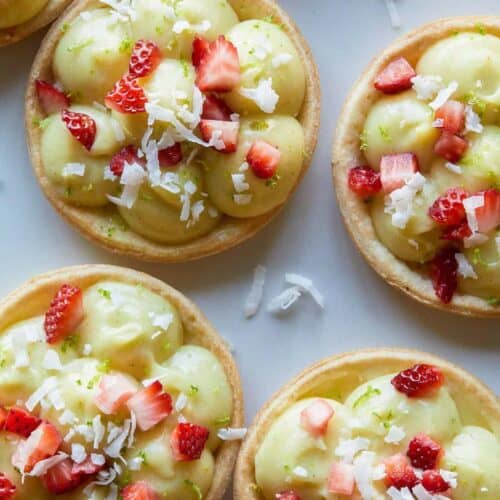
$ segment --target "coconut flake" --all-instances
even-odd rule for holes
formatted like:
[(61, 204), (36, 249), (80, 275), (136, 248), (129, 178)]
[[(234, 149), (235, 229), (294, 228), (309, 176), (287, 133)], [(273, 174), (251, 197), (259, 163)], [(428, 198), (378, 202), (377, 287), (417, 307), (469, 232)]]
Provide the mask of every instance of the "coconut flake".
[(254, 274), (252, 286), (249, 294), (245, 303), (244, 310), (244, 316), (248, 319), (256, 315), (259, 309), (263, 297), (264, 289), (266, 278), (266, 267), (259, 265), (254, 269)]
[(421, 100), (430, 100), (434, 98), (440, 90), (444, 87), (442, 79), (440, 76), (425, 76), (417, 75), (410, 80), (417, 95), (417, 98)]
[(48, 396), (47, 396), (50, 403), (56, 410), (63, 410), (65, 407), (65, 402), (60, 391), (56, 388), (49, 392)]
[(31, 413), (34, 409), (46, 395), (48, 395), (50, 391), (54, 390), (57, 386), (58, 382), (56, 377), (48, 377), (42, 384), (28, 399), (25, 404), (25, 406)]
[(479, 279), (473, 267), (467, 259), (466, 256), (460, 253), (454, 254), (458, 265), (458, 274), (465, 279), (470, 278), (475, 279)]
[(279, 95), (274, 90), (272, 86), (272, 77), (267, 79), (261, 79), (258, 84), (257, 88), (252, 89), (248, 88), (241, 88), (240, 93), (242, 96), (255, 102), (258, 107), (265, 113), (273, 113), (279, 100)]
[(87, 457), (87, 454), (85, 449), (81, 444), (77, 443), (73, 443), (71, 446), (71, 456), (72, 460), (78, 464), (79, 464), (85, 461)]
[(110, 122), (112, 127), (115, 138), (120, 143), (124, 141), (126, 137), (122, 127), (119, 122), (115, 119), (111, 118)]
[(84, 176), (86, 168), (85, 164), (79, 163), (68, 163), (63, 167), (62, 174), (65, 177), (73, 175), (80, 176)]
[(118, 179), (118, 176), (115, 175), (111, 169), (109, 165), (108, 165), (104, 168), (103, 175), (104, 180), (107, 180), (114, 181)]
[(295, 476), (302, 478), (307, 478), (309, 474), (308, 473), (307, 469), (301, 466), (296, 466), (292, 471)]
[(83, 351), (83, 355), (85, 356), (89, 356), (92, 352), (93, 348), (92, 349), (92, 345), (87, 343), (87, 344), (84, 345)]
[(62, 370), (62, 365), (58, 353), (52, 349), (48, 349), (45, 354), (42, 363), (43, 368), (50, 370)]
[(273, 299), (270, 303), (267, 308), (268, 312), (275, 314), (283, 312), (289, 310), (297, 301), (301, 297), (302, 293), (298, 287), (294, 286), (286, 289)]
[(293, 57), (291, 54), (287, 53), (283, 53), (276, 55), (272, 60), (272, 64), (273, 68), (278, 68), (289, 63), (291, 61), (292, 61)]
[(119, 15), (134, 21), (137, 19), (137, 14), (133, 6), (134, 0), (99, 0), (103, 3), (113, 8)]
[(398, 10), (394, 0), (385, 0), (385, 4), (390, 18), (391, 24), (394, 29), (399, 29), (401, 26), (401, 18)]
[(342, 458), (343, 463), (352, 464), (355, 456), (361, 451), (369, 449), (370, 442), (367, 438), (357, 437), (353, 439), (345, 439), (340, 441), (338, 445), (335, 449), (335, 455)]
[(479, 116), (473, 109), (471, 105), (467, 105), (465, 109), (465, 132), (472, 132), (480, 134), (483, 133), (484, 129)]
[(198, 200), (198, 201), (193, 204), (192, 203), (191, 212), (191, 223), (193, 224), (198, 222), (202, 213), (205, 211), (205, 205), (203, 200)]
[(84, 437), (85, 441), (89, 443), (93, 442), (94, 438), (94, 432), (92, 427), (88, 425), (84, 424), (81, 424), (76, 426), (75, 425), (74, 429), (77, 433)]
[(238, 205), (246, 205), (250, 204), (253, 198), (253, 194), (234, 194), (233, 197), (234, 202)]
[(198, 24), (192, 24), (185, 20), (180, 20), (175, 22), (172, 31), (177, 34), (182, 34), (185, 30), (193, 33), (204, 33), (210, 30), (211, 26), (211, 22), (208, 20), (204, 20)]
[(43, 475), (51, 468), (61, 462), (65, 460), (68, 456), (65, 452), (60, 452), (55, 455), (47, 459), (42, 460), (36, 463), (32, 470), (28, 473), (26, 473), (27, 476), (31, 476), (38, 477)]
[(440, 474), (441, 476), (452, 489), (456, 488), (458, 484), (457, 480), (457, 476), (458, 476), (457, 472), (450, 471), (448, 470), (440, 469)]
[(105, 464), (106, 460), (105, 456), (101, 454), (91, 453), (90, 458), (91, 461), (94, 465), (101, 466)]
[(104, 450), (107, 455), (113, 458), (117, 458), (120, 456), (120, 452), (124, 445), (128, 435), (131, 428), (131, 421), (132, 420), (128, 419), (124, 421), (123, 427), (120, 429), (120, 433), (118, 435)]
[(372, 481), (372, 465), (375, 458), (375, 453), (368, 451), (362, 451), (360, 455), (354, 459), (354, 476), (356, 484), (364, 500), (370, 500), (373, 498), (374, 492)]
[(101, 416), (98, 414), (93, 418), (92, 423), (92, 427), (94, 435), (93, 445), (94, 449), (97, 449), (100, 445), (101, 442), (104, 437), (105, 432), (105, 428), (101, 421)]
[(432, 124), (433, 127), (436, 128), (443, 128), (444, 124), (444, 119), (440, 118), (439, 118), (435, 120), (434, 121)]
[(466, 198), (463, 202), (464, 207), (466, 212), (467, 219), (469, 227), (473, 234), (477, 232), (479, 227), (476, 214), (476, 210), (484, 206), (484, 194), (479, 194)]
[(168, 330), (172, 323), (174, 319), (173, 314), (171, 313), (158, 314), (150, 311), (149, 316), (153, 326), (159, 327), (164, 330)]
[(234, 173), (236, 174), (231, 174), (233, 185), (236, 192), (237, 193), (242, 193), (245, 191), (249, 190), (250, 186), (246, 181), (245, 174), (241, 173)]
[(403, 428), (395, 425), (391, 425), (388, 432), (384, 438), (384, 442), (391, 444), (396, 444), (400, 442), (405, 438), (406, 434)]
[(118, 206), (121, 206), (126, 208), (131, 209), (135, 203), (139, 194), (140, 186), (128, 186), (127, 184), (124, 188), (120, 197), (115, 197), (108, 194), (107, 195), (108, 200), (112, 203)]
[(217, 435), (221, 440), (226, 441), (235, 441), (244, 439), (247, 433), (247, 428), (222, 428), (218, 430)]
[(61, 415), (58, 420), (61, 425), (70, 425), (74, 424), (78, 422), (78, 418), (77, 417), (71, 410), (65, 409), (63, 413)]
[(76, 431), (74, 429), (70, 429), (69, 431), (64, 438), (64, 442), (68, 443), (69, 442), (70, 442), (72, 438), (76, 435)]
[(182, 412), (186, 406), (188, 402), (188, 398), (185, 394), (181, 392), (177, 398), (175, 404), (175, 411), (178, 413)]
[(428, 104), (432, 109), (436, 110), (442, 107), (452, 96), (456, 92), (458, 88), (458, 84), (456, 81), (452, 81), (447, 87), (439, 91), (436, 97), (433, 101)]
[(128, 460), (127, 465), (128, 469), (133, 471), (137, 471), (140, 470), (144, 461), (143, 457), (138, 456)]
[(305, 277), (298, 274), (290, 273), (285, 274), (285, 281), (289, 284), (298, 287), (301, 292), (310, 294), (313, 299), (318, 305), (320, 308), (324, 309), (324, 297), (317, 289), (314, 285), (311, 279)]
[(463, 171), (461, 166), (455, 164), (450, 162), (446, 162), (445, 164), (445, 168), (446, 168), (450, 171), (456, 174), (462, 174)]
[(399, 490), (392, 486), (387, 490), (387, 493), (392, 500), (414, 500), (414, 498), (410, 490), (406, 487)]

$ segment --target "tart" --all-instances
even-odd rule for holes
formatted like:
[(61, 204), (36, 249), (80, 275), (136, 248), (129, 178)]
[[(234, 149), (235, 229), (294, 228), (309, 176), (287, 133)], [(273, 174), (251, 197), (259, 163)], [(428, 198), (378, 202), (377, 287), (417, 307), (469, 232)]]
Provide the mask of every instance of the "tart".
[(0, 46), (9, 45), (27, 37), (27, 36), (50, 23), (64, 10), (71, 0), (0, 0)]
[(67, 498), (123, 499), (156, 498), (220, 499), (226, 489), (237, 453), (238, 443), (229, 441), (222, 429), (241, 426), (243, 419), (242, 395), (238, 372), (227, 347), (196, 306), (178, 292), (162, 282), (142, 273), (113, 266), (96, 265), (67, 268), (36, 277), (0, 302), (1, 390), (1, 419), (0, 488), (2, 499), (17, 498), (48, 499), (65, 492)]
[(416, 351), (389, 349), (376, 349), (349, 353), (327, 359), (305, 370), (277, 393), (261, 410), (254, 421), (240, 450), (235, 475), (235, 500), (277, 499), (284, 500), (354, 499), (431, 500), (469, 500), (473, 498), (495, 499), (500, 497), (500, 403), (494, 394), (478, 380), (460, 368), (434, 356)]
[(371, 63), (352, 90), (340, 117), (333, 149), (333, 175), (339, 204), (347, 227), (357, 247), (375, 270), (390, 284), (426, 305), (464, 315), (500, 316), (500, 106), (500, 19), (496, 17), (463, 17), (438, 21), (410, 33), (389, 47)]
[(35, 173), (47, 198), (61, 215), (88, 238), (110, 250), (146, 260), (166, 262), (183, 261), (217, 253), (246, 240), (273, 218), (291, 195), (308, 168), (317, 141), (320, 107), (319, 78), (309, 48), (292, 20), (271, 0), (248, 1), (242, 0), (139, 0), (132, 2), (82, 0), (75, 3), (47, 35), (33, 64), (26, 99), (26, 119), (28, 142)]

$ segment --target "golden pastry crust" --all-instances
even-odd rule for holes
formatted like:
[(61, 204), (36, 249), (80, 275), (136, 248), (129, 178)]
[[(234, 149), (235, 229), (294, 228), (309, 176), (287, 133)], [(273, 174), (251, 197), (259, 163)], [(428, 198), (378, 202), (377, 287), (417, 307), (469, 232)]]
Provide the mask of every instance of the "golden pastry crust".
[[(178, 262), (192, 260), (222, 252), (245, 241), (250, 238), (272, 220), (282, 209), (283, 205), (264, 215), (249, 219), (235, 219), (226, 216), (218, 226), (207, 235), (185, 244), (169, 245), (153, 242), (131, 231), (117, 232), (111, 238), (103, 228), (110, 217), (116, 211), (111, 208), (91, 209), (71, 206), (59, 197), (45, 174), (41, 159), (40, 141), (41, 137), (40, 128), (33, 125), (34, 119), (42, 113), (36, 94), (34, 82), (38, 79), (51, 80), (51, 69), (54, 50), (61, 36), (62, 25), (75, 19), (81, 12), (98, 3), (94, 0), (79, 0), (72, 5), (65, 14), (51, 29), (42, 44), (34, 62), (29, 79), (27, 92), (25, 114), (26, 120), (27, 140), (35, 173), (46, 197), (63, 218), (76, 228), (87, 238), (110, 251), (153, 262)], [(306, 94), (302, 109), (298, 118), (304, 130), (305, 136), (304, 160), (301, 172), (291, 196), (309, 168), (317, 142), (320, 120), (320, 108), (321, 94), (318, 71), (309, 47), (293, 20), (272, 0), (229, 0), (241, 20), (270, 16), (282, 26), (296, 47), (306, 72)]]
[[(244, 423), (244, 408), (242, 388), (238, 370), (226, 344), (196, 305), (179, 292), (163, 282), (146, 274), (125, 268), (106, 265), (86, 265), (65, 268), (50, 272), (33, 278), (11, 293), (0, 302), (0, 330), (4, 330), (13, 324), (29, 317), (43, 314), (51, 300), (62, 284), (69, 283), (85, 289), (100, 281), (109, 280), (136, 285), (141, 285), (152, 292), (166, 298), (178, 311), (186, 332), (185, 338), (188, 343), (197, 344), (211, 351), (221, 362), (232, 388), (233, 400), (233, 413), (230, 425), (234, 427), (242, 427)], [(215, 454), (214, 474), (211, 487), (205, 498), (209, 500), (220, 500), (228, 486), (240, 443), (233, 441), (224, 441)]]
[(359, 148), (359, 137), (362, 131), (367, 113), (371, 107), (380, 96), (373, 86), (374, 79), (387, 64), (397, 57), (404, 57), (414, 66), (424, 52), (433, 44), (457, 31), (475, 31), (480, 24), (490, 33), (500, 36), (500, 17), (490, 16), (469, 16), (440, 20), (422, 27), (397, 40), (373, 60), (354, 86), (345, 104), (337, 125), (333, 148), (332, 172), (338, 201), (347, 229), (358, 249), (373, 268), (386, 282), (423, 304), (446, 311), (468, 316), (489, 317), (500, 317), (500, 308), (489, 305), (486, 301), (474, 296), (456, 294), (451, 304), (445, 305), (436, 296), (429, 278), (393, 255), (379, 240), (376, 234), (367, 205), (349, 190), (347, 182), (348, 170), (354, 166), (366, 163)]
[(366, 379), (400, 371), (418, 363), (424, 363), (439, 366), (445, 377), (447, 386), (459, 409), (469, 408), (478, 408), (477, 414), (482, 416), (481, 424), (491, 429), (495, 434), (500, 435), (500, 402), (490, 389), (473, 376), (462, 369), (440, 358), (420, 351), (380, 348), (347, 353), (325, 359), (306, 369), (281, 389), (264, 405), (255, 418), (240, 449), (234, 476), (234, 500), (262, 500), (261, 496), (256, 488), (254, 464), (255, 456), (261, 444), (274, 421), (293, 403), (303, 398), (311, 396), (326, 396), (335, 382), (346, 384), (348, 389), (357, 387), (362, 381), (363, 375)]
[(42, 11), (30, 20), (22, 24), (10, 28), (0, 29), (0, 47), (15, 43), (27, 37), (36, 31), (49, 24), (61, 14), (66, 7), (70, 4), (72, 0), (49, 0), (49, 1)]

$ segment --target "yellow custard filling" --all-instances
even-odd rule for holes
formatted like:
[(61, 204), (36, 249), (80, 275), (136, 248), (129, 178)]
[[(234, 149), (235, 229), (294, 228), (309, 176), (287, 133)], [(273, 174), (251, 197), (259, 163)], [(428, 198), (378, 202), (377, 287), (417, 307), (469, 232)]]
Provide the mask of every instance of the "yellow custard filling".
[(45, 8), (49, 0), (2, 0), (0, 3), (0, 29), (11, 28), (26, 22), (33, 18)]

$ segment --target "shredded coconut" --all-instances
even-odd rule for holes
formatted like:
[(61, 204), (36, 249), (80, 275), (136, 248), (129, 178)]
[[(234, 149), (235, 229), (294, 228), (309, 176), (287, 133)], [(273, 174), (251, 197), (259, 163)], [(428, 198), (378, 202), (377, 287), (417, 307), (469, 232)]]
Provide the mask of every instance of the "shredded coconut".
[(106, 460), (104, 455), (100, 454), (92, 453), (90, 456), (91, 462), (95, 465), (100, 466), (105, 464)]
[(246, 205), (250, 204), (253, 198), (254, 197), (250, 194), (237, 194), (233, 195), (233, 197), (234, 202), (238, 205)]
[(76, 416), (71, 410), (65, 409), (64, 411), (58, 419), (59, 423), (63, 425), (74, 424), (78, 422), (78, 418)]
[(246, 181), (245, 176), (243, 173), (234, 173), (236, 174), (231, 174), (233, 185), (236, 192), (237, 193), (242, 193), (248, 190), (249, 190), (250, 186)]
[(247, 428), (222, 428), (218, 430), (217, 435), (221, 440), (226, 441), (232, 441), (241, 440), (245, 437), (247, 432)]
[(432, 109), (436, 110), (442, 107), (452, 96), (456, 92), (458, 88), (458, 84), (456, 81), (452, 81), (447, 87), (439, 91), (436, 97), (433, 101), (428, 104)]
[(273, 113), (279, 100), (279, 95), (274, 90), (272, 86), (272, 77), (267, 79), (261, 79), (258, 84), (257, 88), (252, 89), (246, 88), (241, 88), (239, 93), (243, 96), (255, 102), (258, 107), (265, 113)]
[(63, 168), (62, 175), (66, 177), (69, 176), (73, 175), (80, 176), (84, 176), (86, 168), (85, 164), (79, 163), (67, 163)]
[(77, 443), (73, 443), (71, 447), (71, 456), (72, 460), (78, 464), (82, 463), (86, 460), (87, 456), (85, 449), (82, 445)]
[(119, 178), (112, 172), (112, 171), (109, 165), (108, 165), (104, 168), (103, 175), (104, 180), (109, 180), (114, 181)]
[(48, 377), (42, 384), (28, 399), (25, 404), (28, 411), (32, 412), (34, 409), (47, 394), (58, 386), (58, 382), (56, 377)]
[(286, 289), (273, 299), (270, 303), (267, 308), (268, 312), (275, 314), (283, 312), (288, 310), (295, 304), (302, 294), (298, 287), (294, 286)]
[(62, 370), (62, 365), (58, 353), (52, 349), (48, 349), (46, 352), (42, 362), (43, 367), (48, 370)]
[(289, 284), (298, 287), (301, 292), (310, 294), (314, 301), (323, 309), (325, 307), (323, 295), (319, 292), (310, 279), (305, 277), (298, 274), (290, 273), (285, 274), (285, 281)]
[(115, 138), (120, 143), (124, 141), (126, 137), (122, 127), (119, 122), (115, 119), (111, 118), (110, 122), (112, 127)]
[(441, 477), (445, 480), (452, 489), (456, 488), (458, 484), (457, 479), (458, 474), (455, 472), (442, 469), (440, 469), (440, 473)]
[(307, 478), (308, 476), (308, 470), (301, 466), (296, 466), (292, 471), (295, 476), (303, 478)]
[(362, 451), (360, 455), (354, 459), (354, 476), (356, 484), (364, 500), (371, 500), (374, 494), (372, 474), (372, 465), (375, 458), (375, 452)]
[(414, 498), (412, 494), (409, 489), (405, 487), (400, 490), (396, 489), (395, 487), (391, 486), (387, 491), (387, 493), (392, 500), (414, 500)]
[(467, 278), (478, 279), (478, 277), (473, 267), (467, 259), (466, 256), (460, 253), (454, 254), (458, 265), (458, 274), (464, 278), (467, 279)]
[(181, 392), (177, 398), (175, 404), (175, 411), (179, 413), (183, 411), (186, 406), (188, 402), (187, 396), (183, 393)]
[(352, 464), (355, 456), (361, 451), (369, 449), (370, 443), (369, 439), (358, 437), (357, 438), (351, 439), (340, 440), (339, 445), (335, 449), (335, 455), (341, 457), (344, 463)]
[(446, 168), (450, 171), (456, 174), (462, 174), (463, 171), (461, 166), (455, 164), (450, 162), (446, 162), (445, 165)]
[(199, 24), (192, 24), (185, 20), (180, 20), (175, 22), (172, 31), (177, 34), (181, 34), (185, 31), (189, 31), (195, 33), (204, 33), (211, 29), (211, 24), (209, 20), (204, 20)]
[(405, 438), (406, 434), (403, 428), (400, 427), (395, 425), (391, 425), (388, 432), (383, 440), (387, 443), (391, 444), (395, 444), (399, 443)]
[(172, 313), (157, 314), (150, 311), (149, 316), (153, 326), (157, 326), (164, 330), (168, 330), (172, 323), (174, 318)]
[(91, 344), (86, 343), (88, 344), (85, 344), (83, 349), (83, 353), (85, 356), (89, 356), (91, 354), (93, 349), (91, 345)]
[(413, 87), (417, 95), (417, 98), (421, 100), (430, 100), (434, 98), (440, 90), (444, 87), (442, 79), (440, 76), (424, 76), (418, 75), (411, 79)]
[(289, 63), (291, 61), (292, 61), (293, 57), (291, 54), (287, 53), (283, 53), (276, 55), (272, 60), (272, 64), (273, 68), (278, 68)]
[(465, 119), (466, 117), (465, 126), (465, 132), (472, 132), (480, 134), (483, 133), (484, 129), (479, 116), (473, 109), (469, 104), (465, 109)]
[(247, 319), (252, 317), (256, 315), (260, 306), (263, 297), (264, 289), (266, 278), (266, 269), (263, 265), (258, 265), (254, 270), (254, 276), (251, 290), (245, 303), (244, 310), (244, 314)]
[(476, 233), (478, 230), (478, 223), (476, 214), (476, 210), (484, 206), (484, 195), (482, 194), (477, 195), (466, 198), (463, 202), (464, 207), (466, 212), (468, 224), (470, 229), (471, 229), (472, 233)]
[(26, 473), (27, 476), (33, 476), (38, 477), (43, 475), (51, 468), (61, 462), (65, 460), (68, 456), (66, 453), (60, 452), (55, 455), (47, 459), (37, 462), (29, 473)]

